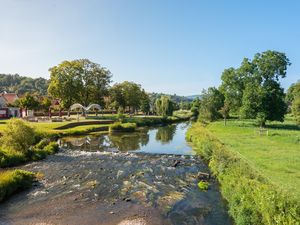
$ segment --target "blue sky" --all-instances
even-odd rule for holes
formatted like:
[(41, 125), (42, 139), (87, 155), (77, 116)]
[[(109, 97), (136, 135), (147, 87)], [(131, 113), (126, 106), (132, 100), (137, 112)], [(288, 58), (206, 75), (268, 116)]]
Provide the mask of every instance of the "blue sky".
[(127, 80), (139, 83), (148, 91), (174, 93), (182, 95), (197, 94), (204, 88), (219, 85), (221, 73), (225, 68), (238, 66), (244, 57), (252, 58), (255, 53), (267, 50), (278, 50), (286, 53), (292, 63), (288, 70), (287, 77), (281, 82), (285, 88), (300, 78), (300, 2), (296, 1), (264, 0), (241, 1), (225, 0), (214, 1), (137, 0), (80, 0), (0, 0), (0, 73), (18, 73), (25, 76), (38, 77), (49, 77), (48, 69), (64, 60), (87, 58), (111, 70), (114, 82), (119, 82)]

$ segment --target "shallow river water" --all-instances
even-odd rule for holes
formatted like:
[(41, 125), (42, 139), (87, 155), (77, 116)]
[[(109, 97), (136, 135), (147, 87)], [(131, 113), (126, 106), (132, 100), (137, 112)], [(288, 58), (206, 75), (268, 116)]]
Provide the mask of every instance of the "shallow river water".
[(97, 224), (173, 224), (177, 225), (209, 224), (213, 225), (220, 224), (231, 224), (225, 205), (220, 195), (216, 181), (210, 177), (208, 191), (202, 191), (196, 186), (199, 181), (199, 172), (209, 173), (207, 166), (195, 155), (185, 140), (185, 133), (189, 125), (187, 122), (179, 124), (153, 128), (143, 128), (134, 133), (65, 138), (60, 141), (61, 148), (60, 152), (42, 161), (34, 162), (20, 167), (26, 170), (43, 173), (43, 178), (28, 191), (19, 193), (0, 205), (0, 224), (68, 224), (72, 225)]

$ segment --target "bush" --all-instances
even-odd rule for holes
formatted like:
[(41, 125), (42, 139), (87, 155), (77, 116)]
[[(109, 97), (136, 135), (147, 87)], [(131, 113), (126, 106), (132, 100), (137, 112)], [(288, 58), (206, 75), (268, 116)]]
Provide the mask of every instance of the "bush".
[(50, 155), (55, 153), (58, 152), (59, 148), (59, 145), (55, 142), (51, 142), (48, 140), (42, 140), (41, 142), (36, 145), (31, 153), (31, 159), (35, 161), (38, 160), (46, 158), (47, 155)]
[(57, 143), (56, 142), (52, 142), (51, 143), (49, 139), (43, 139), (36, 145), (26, 152), (27, 153), (11, 150), (0, 150), (0, 167), (7, 167), (16, 166), (26, 162), (32, 160), (36, 161), (37, 160), (43, 159), (48, 155), (56, 153), (59, 149), (59, 147)]
[(2, 139), (1, 137), (1, 142), (2, 148), (9, 150), (11, 150), (21, 152), (27, 152), (31, 146), (35, 143), (35, 133), (33, 128), (26, 122), (20, 119), (10, 119), (7, 124), (6, 128), (4, 129)]
[(111, 125), (110, 126), (109, 131), (112, 132), (131, 132), (135, 131), (136, 127), (136, 123), (125, 123), (117, 122)]
[(272, 184), (257, 172), (246, 162), (238, 156), (229, 150), (216, 138), (199, 123), (196, 123), (187, 131), (187, 139), (192, 141), (195, 150), (207, 160), (210, 168), (220, 183), (222, 196), (227, 200), (229, 208), (229, 212), (237, 224), (285, 224), (299, 224), (300, 218), (300, 207), (296, 199), (290, 196), (278, 187)]
[(2, 168), (4, 167), (15, 166), (25, 162), (27, 159), (25, 154), (21, 152), (19, 152), (12, 150), (0, 150), (0, 167)]
[(33, 182), (35, 177), (33, 173), (22, 170), (8, 170), (10, 171), (6, 171), (0, 172), (0, 202), (15, 192), (31, 187), (32, 183)]

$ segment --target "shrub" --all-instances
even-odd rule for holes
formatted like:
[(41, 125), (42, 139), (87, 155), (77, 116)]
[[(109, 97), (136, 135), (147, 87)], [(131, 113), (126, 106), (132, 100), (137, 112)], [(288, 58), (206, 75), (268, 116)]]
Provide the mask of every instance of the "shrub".
[(33, 128), (26, 122), (20, 119), (12, 119), (10, 120), (9, 120), (6, 127), (3, 132), (3, 135), (1, 139), (2, 148), (9, 150), (12, 150), (22, 152), (27, 152), (31, 146), (35, 143), (35, 133)]
[(125, 123), (117, 122), (111, 125), (110, 126), (109, 131), (112, 132), (131, 132), (135, 131), (136, 127), (136, 123)]
[(57, 143), (55, 142), (51, 142), (48, 140), (42, 140), (41, 142), (36, 145), (31, 153), (31, 159), (35, 161), (38, 160), (46, 158), (47, 155), (50, 155), (56, 153), (59, 149), (59, 147)]
[(25, 162), (27, 159), (26, 155), (22, 152), (18, 152), (13, 150), (0, 150), (0, 167), (2, 168), (4, 167), (15, 166)]
[(22, 170), (8, 170), (10, 171), (6, 171), (0, 172), (0, 202), (15, 192), (31, 187), (32, 182), (33, 182), (35, 177), (33, 173)]

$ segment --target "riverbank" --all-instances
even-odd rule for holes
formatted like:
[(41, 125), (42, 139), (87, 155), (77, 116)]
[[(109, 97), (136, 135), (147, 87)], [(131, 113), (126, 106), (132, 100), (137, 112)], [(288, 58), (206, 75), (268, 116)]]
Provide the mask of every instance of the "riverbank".
[[(204, 127), (201, 123), (196, 123), (191, 127), (187, 133), (187, 139), (192, 142), (194, 148), (208, 163), (211, 170), (220, 183), (222, 196), (227, 200), (230, 214), (234, 219), (236, 224), (299, 224), (300, 207), (296, 197), (281, 186), (277, 185), (270, 181), (266, 175), (255, 167), (250, 158), (247, 158), (247, 155), (242, 155), (238, 152), (233, 144), (233, 140), (237, 143), (244, 143), (247, 147), (247, 151), (252, 152), (258, 151), (263, 148), (267, 148), (269, 142), (265, 140), (256, 146), (246, 141), (249, 140), (257, 141), (257, 138), (253, 140), (252, 136), (260, 136), (251, 130), (251, 135), (243, 130), (250, 132), (247, 128), (238, 126), (236, 128), (236, 132), (232, 136), (233, 127), (229, 125), (223, 131), (219, 126), (223, 123), (217, 122)], [(222, 137), (222, 142), (216, 137)], [(267, 162), (269, 158), (263, 158)], [(237, 149), (241, 149), (241, 144)]]

